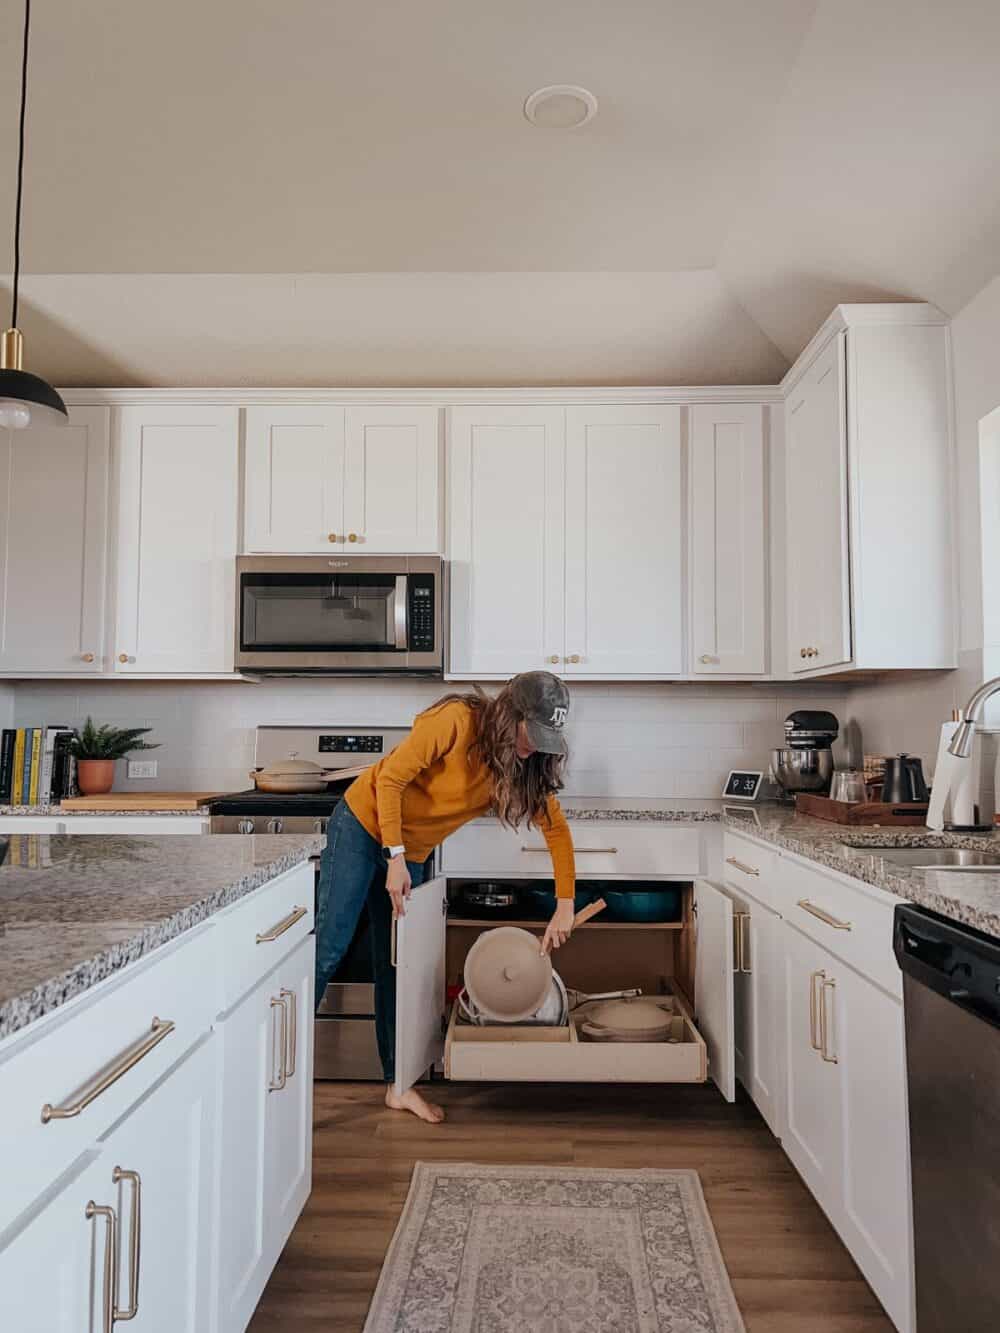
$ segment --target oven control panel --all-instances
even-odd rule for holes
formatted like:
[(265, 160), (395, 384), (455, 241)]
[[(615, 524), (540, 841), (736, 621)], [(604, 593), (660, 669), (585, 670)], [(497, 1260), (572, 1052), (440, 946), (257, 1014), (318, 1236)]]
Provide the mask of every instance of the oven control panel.
[(335, 754), (382, 754), (384, 747), (384, 737), (380, 734), (334, 735), (323, 734), (318, 737), (318, 749), (320, 753)]
[(411, 652), (434, 652), (435, 591), (433, 574), (411, 574), (408, 579), (408, 645)]

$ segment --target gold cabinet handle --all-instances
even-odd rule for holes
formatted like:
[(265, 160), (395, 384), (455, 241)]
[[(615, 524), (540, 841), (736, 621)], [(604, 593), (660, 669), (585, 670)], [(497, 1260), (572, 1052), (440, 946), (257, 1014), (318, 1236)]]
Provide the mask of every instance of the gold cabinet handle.
[[(117, 1219), (113, 1208), (103, 1205), (98, 1205), (92, 1200), (86, 1204), (85, 1215), (88, 1220), (103, 1219), (106, 1227), (105, 1250), (102, 1281), (102, 1333), (113, 1333), (115, 1314), (115, 1291), (117, 1284)], [(90, 1322), (89, 1318), (86, 1324), (89, 1328)]]
[[(595, 854), (618, 854), (618, 848), (613, 846), (607, 847), (574, 847), (573, 851), (575, 855)], [(541, 854), (548, 853), (548, 846), (537, 847), (522, 845), (520, 849), (522, 853), (537, 853)]]
[(103, 1070), (80, 1089), (74, 1100), (65, 1105), (57, 1106), (47, 1103), (41, 1108), (41, 1122), (46, 1125), (53, 1120), (69, 1119), (77, 1116), (98, 1097), (128, 1072), (175, 1030), (175, 1022), (154, 1017), (150, 1032), (123, 1052), (117, 1061)]
[(553, 654), (548, 657), (547, 660), (549, 664), (555, 665), (559, 663), (560, 659), (558, 654)]
[(124, 653), (120, 653), (117, 660), (121, 664), (134, 664), (136, 660), (134, 656)]
[(797, 905), (802, 909), (825, 924), (837, 930), (852, 931), (852, 923), (839, 920), (808, 900), (798, 900)]
[(820, 1051), (821, 1047), (820, 1039), (818, 1035), (816, 986), (818, 980), (825, 979), (825, 973), (821, 971), (815, 971), (810, 976), (809, 1005), (810, 1035), (810, 1044), (813, 1050)]
[(581, 661), (581, 656), (578, 654), (572, 654), (565, 659), (568, 664), (579, 664)]
[(820, 1051), (822, 1058), (825, 1062), (836, 1064), (839, 1062), (836, 1054), (828, 1053), (828, 1032), (830, 1024), (827, 1015), (826, 999), (828, 991), (836, 991), (836, 980), (823, 978), (820, 987), (819, 1020), (820, 1034)]
[(79, 659), (86, 663), (92, 663), (95, 659), (95, 655), (89, 651), (81, 654)]
[(739, 914), (740, 925), (739, 930), (739, 972), (748, 975), (752, 974), (752, 968), (750, 964), (750, 952), (749, 929), (752, 913), (746, 912)]
[[(288, 1032), (288, 1012), (283, 997), (271, 997), (270, 1006), (272, 1021), (271, 1052), (271, 1067), (268, 1088), (269, 1092), (281, 1090), (285, 1087), (287, 1080), (286, 1060)], [(279, 1069), (276, 1078), (274, 1072), (274, 1012), (277, 1008), (281, 1012), (279, 1046), (280, 1054)]]
[(718, 664), (720, 660), (718, 656), (706, 653), (701, 655), (699, 659), (701, 664)]
[(267, 931), (256, 934), (256, 944), (273, 942), (289, 930), (307, 914), (307, 907), (295, 907), (288, 915)]
[(349, 543), (357, 543), (359, 540), (358, 534), (354, 533), (349, 533), (347, 539)]
[(751, 914), (747, 912), (735, 912), (733, 916), (734, 950), (734, 973), (749, 974), (751, 970), (747, 962), (748, 953), (746, 928), (749, 923)]
[(292, 1078), (296, 1072), (297, 1024), (297, 997), (295, 992), (283, 987), (280, 993), (282, 1000), (287, 1000), (290, 1013), (286, 1065), (287, 1063), (287, 1077)]
[(132, 1186), (132, 1210), (129, 1253), (129, 1301), (126, 1307), (120, 1308), (117, 1303), (118, 1298), (116, 1281), (114, 1321), (126, 1321), (135, 1318), (138, 1311), (139, 1289), (139, 1278), (141, 1255), (141, 1179), (138, 1172), (115, 1167), (112, 1173), (112, 1179), (115, 1184), (125, 1181)]
[(750, 876), (759, 877), (760, 873), (759, 869), (750, 866), (734, 857), (731, 856), (726, 858), (726, 863), (733, 866), (742, 872)]
[(800, 658), (805, 659), (808, 655), (808, 650), (804, 647), (800, 649)]
[(336, 533), (332, 532), (328, 534), (328, 543), (337, 543), (340, 539)]

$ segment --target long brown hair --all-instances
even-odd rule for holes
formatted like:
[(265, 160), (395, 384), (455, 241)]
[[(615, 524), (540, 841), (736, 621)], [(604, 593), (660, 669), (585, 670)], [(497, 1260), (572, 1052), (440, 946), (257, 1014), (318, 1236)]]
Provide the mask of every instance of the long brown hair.
[(468, 749), (470, 762), (482, 761), (490, 772), (495, 813), (502, 823), (512, 828), (524, 823), (531, 827), (547, 816), (546, 808), (548, 797), (562, 789), (566, 756), (536, 752), (527, 759), (520, 759), (516, 752), (517, 729), (522, 716), (514, 706), (508, 686), (504, 686), (496, 696), (488, 696), (477, 684), (470, 693), (455, 692), (444, 696), (424, 711), (431, 713), (453, 702), (461, 702), (471, 710), (475, 723), (475, 736)]

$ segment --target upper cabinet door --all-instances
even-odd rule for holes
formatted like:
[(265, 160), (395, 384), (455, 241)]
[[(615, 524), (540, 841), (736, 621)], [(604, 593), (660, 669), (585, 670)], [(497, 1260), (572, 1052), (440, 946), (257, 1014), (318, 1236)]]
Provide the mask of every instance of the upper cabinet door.
[(691, 647), (693, 671), (698, 674), (763, 674), (765, 670), (765, 572), (763, 408), (759, 405), (695, 405), (691, 410), (690, 454), (691, 532)]
[(414, 888), (406, 904), (406, 914), (394, 923), (396, 934), (393, 962), (396, 967), (396, 1014), (395, 1091), (403, 1093), (425, 1076), (429, 1069), (443, 1058), (446, 996), (446, 879), (437, 877)]
[(121, 409), (118, 442), (117, 587), (116, 635), (112, 643), (115, 670), (136, 673), (220, 673), (233, 671), (235, 626), (234, 609), (238, 500), (238, 412), (236, 408), (138, 406)]
[(349, 408), (346, 413), (346, 457), (343, 525), (348, 549), (360, 553), (437, 552), (441, 549), (439, 491), (440, 457), (440, 414), (438, 408), (372, 407)]
[(566, 447), (566, 673), (573, 676), (674, 675), (683, 672), (681, 603), (682, 599), (680, 408), (676, 406), (568, 408)]
[(558, 669), (565, 654), (564, 615), (564, 549), (565, 415), (562, 408), (484, 407), (452, 409), (449, 418), (449, 552), (451, 563), (451, 674), (511, 675), (524, 670)]
[(344, 412), (343, 408), (279, 406), (264, 408), (251, 408), (246, 411), (245, 510), (245, 548), (247, 552), (316, 553), (344, 547), (344, 471), (345, 465)]
[(734, 976), (736, 964), (734, 933), (734, 906), (731, 898), (706, 880), (697, 880), (694, 888), (696, 912), (695, 995), (696, 1021), (708, 1048), (710, 1077), (728, 1101), (735, 1100), (735, 997)]
[(833, 337), (792, 391), (786, 403), (786, 560), (788, 572), (788, 667), (794, 673), (847, 663), (851, 657), (850, 585), (849, 571), (845, 370), (845, 333)]
[(98, 672), (104, 669), (105, 598), (110, 409), (72, 407), (67, 425), (34, 425), (24, 432), (0, 432), (0, 589), (0, 672)]

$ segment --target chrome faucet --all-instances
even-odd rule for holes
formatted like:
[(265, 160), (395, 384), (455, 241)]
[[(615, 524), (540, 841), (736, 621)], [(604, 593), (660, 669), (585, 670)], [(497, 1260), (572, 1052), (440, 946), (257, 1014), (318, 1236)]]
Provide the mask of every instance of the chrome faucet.
[(984, 682), (971, 696), (964, 710), (964, 719), (957, 728), (948, 747), (949, 753), (958, 758), (967, 759), (972, 755), (976, 727), (981, 722), (986, 701), (1000, 691), (1000, 676)]

